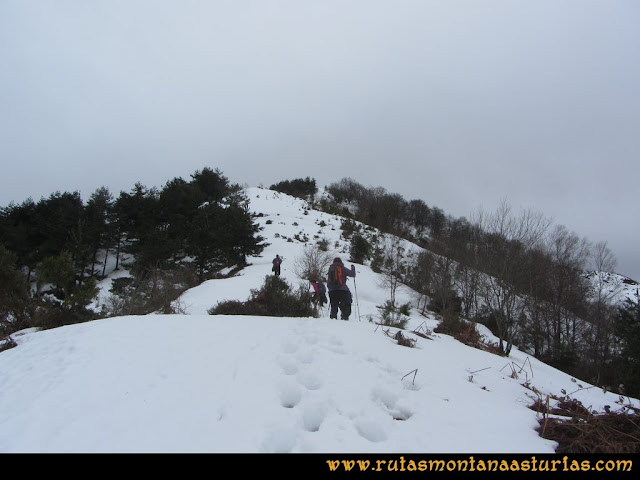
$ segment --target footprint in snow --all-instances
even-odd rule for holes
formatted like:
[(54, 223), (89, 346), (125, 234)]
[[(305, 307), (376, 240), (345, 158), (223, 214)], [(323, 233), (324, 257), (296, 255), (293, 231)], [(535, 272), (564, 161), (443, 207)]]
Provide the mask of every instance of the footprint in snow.
[(283, 427), (276, 427), (266, 434), (265, 438), (263, 441), (263, 449), (265, 453), (291, 453), (297, 443), (298, 439), (297, 431), (291, 428)]
[(282, 344), (282, 350), (286, 353), (294, 353), (298, 350), (298, 346), (295, 342), (291, 341), (288, 341)]
[(321, 378), (312, 372), (300, 372), (298, 375), (298, 381), (305, 387), (309, 390), (317, 390), (322, 386), (322, 382)]
[(372, 395), (373, 400), (382, 403), (386, 411), (391, 415), (394, 420), (407, 420), (413, 415), (413, 411), (407, 406), (403, 404), (399, 393), (387, 387), (379, 386), (373, 388)]
[(310, 350), (306, 350), (299, 352), (296, 356), (296, 357), (301, 363), (306, 364), (311, 364), (313, 361), (314, 356), (312, 351)]
[(280, 401), (282, 406), (286, 408), (292, 408), (299, 404), (301, 400), (302, 396), (300, 389), (297, 385), (288, 383), (280, 386)]
[(388, 438), (386, 431), (379, 421), (377, 421), (371, 418), (362, 418), (362, 417), (355, 420), (355, 428), (362, 437), (372, 442), (382, 442)]
[(293, 359), (289, 357), (281, 357), (277, 359), (280, 367), (285, 375), (295, 375), (298, 371), (298, 363)]
[(317, 402), (305, 405), (302, 415), (303, 426), (306, 431), (310, 432), (314, 432), (318, 431), (327, 414), (328, 409), (326, 403)]

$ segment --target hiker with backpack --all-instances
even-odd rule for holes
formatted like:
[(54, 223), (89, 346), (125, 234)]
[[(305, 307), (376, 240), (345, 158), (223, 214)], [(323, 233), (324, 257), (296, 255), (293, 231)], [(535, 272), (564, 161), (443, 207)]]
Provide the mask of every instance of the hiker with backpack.
[(330, 318), (337, 319), (337, 313), (340, 309), (342, 320), (348, 320), (351, 313), (352, 297), (350, 290), (346, 283), (347, 277), (356, 277), (355, 265), (351, 265), (351, 269), (347, 269), (340, 258), (336, 257), (329, 268), (327, 276), (327, 285), (329, 293), (330, 307)]
[(281, 267), (280, 267), (283, 260), (279, 255), (276, 255), (272, 262), (273, 266), (272, 265), (272, 270), (276, 276), (280, 276)]
[(326, 288), (324, 282), (313, 279), (311, 283), (312, 287), (314, 291), (312, 299), (315, 304), (321, 306), (319, 307), (323, 307), (327, 303)]

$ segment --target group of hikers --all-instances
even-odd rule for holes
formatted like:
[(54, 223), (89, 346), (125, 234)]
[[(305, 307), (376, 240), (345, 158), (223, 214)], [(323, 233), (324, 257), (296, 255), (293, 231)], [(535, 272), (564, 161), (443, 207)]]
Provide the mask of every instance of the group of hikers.
[[(330, 308), (330, 319), (337, 319), (338, 311), (340, 311), (342, 320), (348, 320), (352, 309), (352, 295), (347, 283), (347, 277), (351, 277), (355, 278), (356, 274), (355, 266), (352, 264), (350, 269), (346, 268), (340, 257), (335, 257), (327, 272), (327, 284), (317, 278), (310, 279), (314, 292), (312, 297), (314, 302), (322, 307), (327, 303), (327, 291), (329, 296)], [(278, 255), (272, 261), (272, 270), (276, 276), (280, 276), (281, 264), (284, 259)]]

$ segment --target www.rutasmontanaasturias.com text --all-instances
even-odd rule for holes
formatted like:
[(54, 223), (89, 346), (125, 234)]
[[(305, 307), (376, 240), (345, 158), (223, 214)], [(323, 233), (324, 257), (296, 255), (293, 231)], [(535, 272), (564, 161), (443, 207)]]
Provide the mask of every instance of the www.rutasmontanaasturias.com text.
[(579, 472), (584, 471), (613, 472), (631, 472), (633, 460), (613, 459), (573, 460), (566, 456), (556, 459), (542, 459), (532, 456), (526, 459), (477, 459), (471, 456), (467, 459), (435, 460), (411, 460), (401, 456), (397, 459), (359, 460), (326, 460), (329, 471), (335, 471), (410, 472), (414, 471), (451, 472)]

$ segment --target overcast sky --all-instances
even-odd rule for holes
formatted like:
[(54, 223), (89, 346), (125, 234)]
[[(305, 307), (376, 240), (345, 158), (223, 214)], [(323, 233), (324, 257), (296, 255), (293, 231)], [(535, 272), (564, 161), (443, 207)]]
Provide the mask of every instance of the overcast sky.
[(470, 217), (481, 208), (491, 212), (504, 199), (516, 209), (533, 209), (592, 242), (605, 241), (618, 260), (617, 271), (640, 281), (638, 181), (640, 177), (640, 2), (636, 0), (258, 0), (56, 0), (0, 0), (0, 206), (45, 197), (56, 191), (80, 191), (85, 201), (99, 186), (107, 186), (115, 196), (138, 183), (160, 187), (175, 177), (186, 178), (205, 167), (218, 168), (234, 183), (268, 186), (286, 179), (313, 177), (321, 187), (349, 176), (365, 186), (380, 187), (409, 199), (421, 199), (455, 217)]

